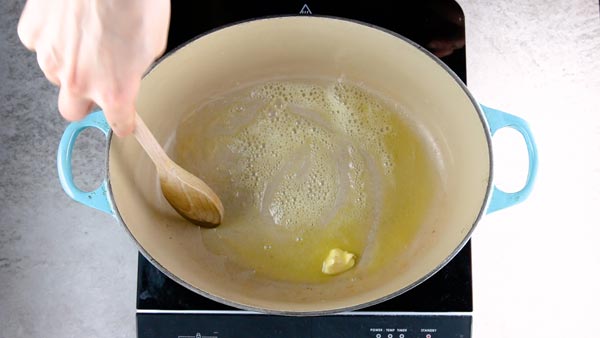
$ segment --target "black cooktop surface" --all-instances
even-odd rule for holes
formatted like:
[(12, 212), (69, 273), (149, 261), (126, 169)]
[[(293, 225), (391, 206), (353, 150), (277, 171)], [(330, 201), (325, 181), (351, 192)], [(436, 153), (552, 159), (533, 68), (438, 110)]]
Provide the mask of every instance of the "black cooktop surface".
[[(418, 286), (403, 294), (379, 304), (356, 311), (421, 312), (472, 312), (471, 257), (470, 243), (466, 245), (459, 254), (440, 271)], [(210, 300), (191, 291), (175, 282), (161, 272), (150, 263), (140, 253), (138, 264), (138, 279), (137, 308), (152, 310), (156, 309), (165, 310), (238, 310), (229, 306)]]
[[(277, 15), (321, 15), (342, 17), (366, 22), (401, 34), (436, 54), (465, 82), (464, 17), (460, 8), (454, 1), (446, 0), (414, 1), (370, 1), (352, 2), (332, 0), (324, 1), (206, 1), (172, 1), (172, 16), (168, 44), (168, 51), (203, 33), (231, 23), (254, 18)], [(453, 260), (431, 278), (408, 292), (385, 302), (362, 310), (367, 311), (422, 312), (472, 312), (471, 257), (469, 242)], [(164, 310), (235, 310), (230, 307), (210, 300), (184, 288), (163, 274), (140, 255), (138, 273), (137, 307), (141, 310), (159, 309)]]
[[(347, 338), (362, 337), (385, 338), (471, 338), (472, 285), (471, 264), (471, 246), (467, 245), (443, 268), (423, 283), (403, 294), (381, 303), (361, 310), (339, 314), (309, 317), (291, 317), (251, 313), (233, 308), (203, 297), (178, 284), (162, 273), (140, 255), (138, 267), (137, 314), (137, 334), (139, 338), (279, 338)], [(169, 35), (168, 51), (199, 35), (222, 26), (249, 19), (277, 15), (320, 15), (347, 18), (378, 26), (402, 35), (431, 51), (445, 63), (465, 82), (464, 17), (461, 8), (452, 0), (390, 1), (373, 0), (356, 2), (334, 0), (308, 1), (242, 1), (220, 0), (186, 1), (172, 1), (172, 17)]]

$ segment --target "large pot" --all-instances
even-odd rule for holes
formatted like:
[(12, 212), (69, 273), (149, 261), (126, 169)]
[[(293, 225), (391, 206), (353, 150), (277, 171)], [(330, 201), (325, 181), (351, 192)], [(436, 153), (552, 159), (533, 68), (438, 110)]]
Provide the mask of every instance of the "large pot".
[[(77, 201), (113, 215), (124, 227), (138, 245), (141, 252), (164, 273), (187, 288), (212, 299), (241, 308), (281, 314), (312, 315), (355, 309), (383, 301), (408, 290), (422, 282), (444, 266), (467, 242), (476, 224), (485, 214), (522, 201), (530, 193), (536, 170), (536, 149), (526, 122), (514, 116), (479, 105), (456, 75), (430, 53), (399, 35), (361, 23), (325, 17), (281, 17), (251, 21), (229, 26), (196, 39), (163, 58), (143, 79), (137, 105), (138, 111), (160, 142), (165, 145), (172, 136), (182, 115), (206, 100), (239, 85), (273, 77), (307, 75), (337, 77), (343, 74), (348, 79), (362, 83), (401, 104), (429, 133), (432, 144), (444, 164), (445, 196), (433, 207), (437, 220), (430, 225), (412, 256), (392, 271), (386, 270), (362, 277), (360, 281), (341, 287), (329, 283), (299, 284), (249, 278), (233, 278), (232, 268), (205, 248), (201, 239), (206, 230), (189, 224), (172, 210), (159, 192), (156, 173), (150, 160), (133, 137), (114, 138), (101, 112), (94, 113), (67, 128), (60, 143), (58, 155), (59, 176), (65, 192)], [(523, 135), (529, 152), (529, 173), (524, 189), (514, 193), (501, 192), (493, 186), (491, 135), (501, 127), (512, 127)], [(107, 176), (97, 191), (83, 192), (73, 185), (70, 164), (71, 153), (77, 134), (87, 127), (99, 128), (107, 136)]]

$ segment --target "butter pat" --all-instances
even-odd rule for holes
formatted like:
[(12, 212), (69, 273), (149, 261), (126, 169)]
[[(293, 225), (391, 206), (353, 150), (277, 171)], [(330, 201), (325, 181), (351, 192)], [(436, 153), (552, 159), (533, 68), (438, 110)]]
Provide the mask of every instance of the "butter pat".
[(355, 265), (355, 255), (349, 252), (337, 248), (330, 250), (328, 255), (323, 262), (322, 271), (324, 274), (333, 275), (341, 273), (347, 271)]

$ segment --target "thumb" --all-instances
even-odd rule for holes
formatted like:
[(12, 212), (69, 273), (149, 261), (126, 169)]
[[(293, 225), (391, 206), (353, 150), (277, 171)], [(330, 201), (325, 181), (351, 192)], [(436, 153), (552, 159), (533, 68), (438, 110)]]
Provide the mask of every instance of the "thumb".
[(135, 117), (136, 113), (135, 102), (141, 81), (137, 80), (129, 83), (127, 86), (119, 86), (110, 90), (100, 97), (96, 102), (104, 111), (106, 118), (115, 134), (120, 137), (128, 136), (135, 128)]
[(104, 106), (103, 109), (107, 120), (113, 131), (116, 135), (120, 137), (124, 137), (130, 134), (134, 131), (135, 127), (135, 118), (136, 110), (132, 101), (131, 103), (119, 105), (111, 106)]

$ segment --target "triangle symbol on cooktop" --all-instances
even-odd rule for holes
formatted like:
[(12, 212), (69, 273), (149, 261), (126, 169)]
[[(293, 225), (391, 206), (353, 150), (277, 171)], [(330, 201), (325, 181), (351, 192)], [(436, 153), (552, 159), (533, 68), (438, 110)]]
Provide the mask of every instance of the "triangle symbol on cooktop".
[(311, 15), (312, 13), (310, 9), (307, 4), (304, 4), (299, 13), (300, 14), (307, 15)]

